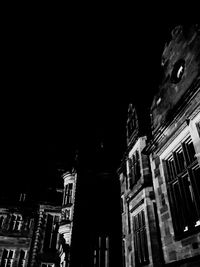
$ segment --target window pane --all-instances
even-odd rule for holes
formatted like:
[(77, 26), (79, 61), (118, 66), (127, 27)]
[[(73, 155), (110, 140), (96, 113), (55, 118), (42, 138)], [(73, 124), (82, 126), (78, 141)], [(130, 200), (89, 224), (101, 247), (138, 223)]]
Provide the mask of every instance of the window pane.
[(197, 217), (197, 212), (195, 204), (194, 195), (190, 181), (188, 175), (186, 175), (180, 180), (182, 180), (182, 184), (184, 192), (182, 192), (184, 200), (185, 214), (185, 216), (187, 223), (188, 226), (192, 226), (196, 221), (198, 216)]
[[(179, 187), (178, 183), (174, 183), (172, 189), (173, 187), (173, 195), (175, 207), (175, 211), (177, 211), (174, 213), (176, 217), (174, 218), (176, 227), (177, 227), (178, 232), (183, 231), (186, 225), (186, 223), (184, 215), (183, 203)], [(171, 208), (173, 209), (173, 205)]]
[(189, 161), (191, 164), (194, 160), (195, 162), (195, 150), (191, 139), (189, 139), (186, 143), (187, 152), (188, 154)]
[(197, 130), (200, 137), (200, 122), (199, 122), (197, 123), (196, 124)]
[(143, 210), (133, 217), (133, 221), (134, 237), (134, 242), (135, 260), (136, 266), (140, 265), (144, 265), (147, 263), (148, 259), (148, 248), (146, 232), (145, 225), (144, 211)]
[(53, 225), (53, 216), (49, 214), (48, 214), (46, 227), (45, 232), (44, 246), (44, 250), (46, 250), (50, 248), (51, 237), (51, 233)]
[(199, 166), (196, 166), (191, 172), (191, 181), (193, 192), (194, 192), (196, 208), (198, 213), (198, 219), (200, 216), (200, 170)]
[(184, 161), (183, 149), (182, 151), (181, 147), (176, 153), (178, 162), (179, 172), (182, 172), (183, 171), (185, 167), (183, 166), (185, 166)]

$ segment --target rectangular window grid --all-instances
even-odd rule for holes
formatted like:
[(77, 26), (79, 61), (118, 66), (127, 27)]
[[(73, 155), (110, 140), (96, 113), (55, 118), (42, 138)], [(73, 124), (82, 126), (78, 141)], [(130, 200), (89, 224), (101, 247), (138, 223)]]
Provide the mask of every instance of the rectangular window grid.
[(9, 230), (12, 231), (20, 231), (22, 226), (22, 221), (23, 223), (22, 218), (22, 216), (17, 214), (13, 214), (11, 217), (9, 226)]
[(66, 185), (65, 191), (64, 204), (67, 205), (71, 205), (72, 203), (72, 197), (73, 187), (73, 183), (70, 183)]
[(14, 252), (15, 252), (14, 250), (10, 250), (4, 249), (2, 256), (1, 265), (1, 267), (12, 267), (14, 256)]
[(191, 230), (200, 225), (200, 168), (198, 164), (197, 160), (195, 156), (195, 150), (190, 136), (188, 136), (167, 156), (163, 162), (165, 176), (167, 184), (169, 198), (172, 215), (173, 222), (175, 233), (178, 236), (182, 234)]

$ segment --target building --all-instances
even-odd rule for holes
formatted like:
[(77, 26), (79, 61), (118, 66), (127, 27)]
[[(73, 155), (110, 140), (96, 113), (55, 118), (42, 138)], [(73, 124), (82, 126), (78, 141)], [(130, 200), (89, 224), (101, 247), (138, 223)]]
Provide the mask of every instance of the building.
[(13, 266), (30, 266), (53, 267), (60, 266), (60, 259), (59, 254), (60, 240), (58, 230), (61, 219), (61, 201), (62, 191), (58, 190), (58, 192), (49, 192), (46, 196), (46, 201), (36, 201), (33, 197), (26, 193), (6, 195), (8, 197), (1, 199), (0, 208), (0, 263), (2, 267)]
[(65, 267), (66, 267), (70, 266), (71, 246), (72, 240), (73, 220), (74, 210), (75, 198), (76, 186), (77, 174), (74, 168), (71, 172), (67, 172), (62, 175), (64, 183), (64, 189), (62, 207), (61, 220), (59, 225), (60, 243), (60, 249), (59, 247), (60, 255), (60, 266)]
[[(65, 267), (110, 267), (118, 265), (121, 266), (121, 237), (119, 189), (119, 185), (117, 177), (104, 165), (105, 155), (100, 153), (93, 161), (90, 167), (86, 164), (85, 160), (81, 160), (76, 169), (72, 168), (71, 171), (62, 171), (63, 188), (54, 190), (48, 190), (42, 193), (42, 199), (35, 198), (21, 193), (18, 202), (15, 197), (11, 200), (8, 194), (8, 198), (0, 202), (0, 262), (2, 267), (14, 266), (33, 267), (56, 267), (60, 266)], [(109, 165), (108, 158), (105, 163)]]
[[(34, 208), (28, 200), (26, 194), (22, 193), (14, 198), (10, 199), (5, 199), (1, 201), (0, 212), (0, 262), (2, 267), (11, 266), (27, 266), (30, 257), (31, 251), (32, 239), (34, 235), (35, 221), (35, 217)], [(29, 202), (29, 205), (26, 203)]]
[(162, 252), (160, 248), (159, 237), (159, 232), (158, 228), (155, 198), (154, 194), (150, 164), (148, 156), (142, 153), (142, 151), (146, 145), (147, 137), (145, 134), (146, 130), (139, 114), (134, 107), (130, 104), (128, 109), (127, 132), (127, 149), (118, 171), (121, 187), (121, 209), (122, 217), (123, 261), (124, 267), (135, 266), (162, 266)]
[(154, 190), (155, 194), (164, 260), (166, 266), (200, 266), (200, 30), (199, 25), (194, 25), (190, 27), (180, 26), (175, 27), (172, 32), (171, 41), (165, 47), (162, 57), (162, 63), (163, 75), (159, 90), (155, 96), (151, 108), (151, 122), (152, 136), (143, 152), (150, 156)]

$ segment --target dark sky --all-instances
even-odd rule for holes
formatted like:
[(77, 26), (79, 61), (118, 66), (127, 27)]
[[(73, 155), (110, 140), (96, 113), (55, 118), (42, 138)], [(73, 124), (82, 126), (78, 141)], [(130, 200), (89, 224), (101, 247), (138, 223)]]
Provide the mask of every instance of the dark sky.
[(51, 18), (39, 20), (36, 15), (32, 21), (20, 20), (9, 25), (5, 21), (4, 53), (5, 63), (4, 67), (5, 75), (5, 83), (2, 95), (2, 134), (1, 143), (3, 160), (1, 169), (3, 181), (10, 186), (11, 181), (20, 184), (33, 185), (36, 181), (39, 187), (47, 182), (54, 183), (58, 164), (67, 165), (76, 149), (82, 150), (85, 158), (93, 154), (103, 140), (105, 149), (110, 156), (110, 164), (117, 169), (126, 144), (125, 128), (128, 103), (132, 102), (137, 104), (141, 109), (149, 106), (152, 98), (158, 87), (161, 55), (165, 42), (169, 40), (171, 29), (179, 22), (170, 22), (165, 20), (140, 22), (131, 18), (122, 17), (105, 19), (104, 16), (85, 18), (75, 16), (69, 20), (64, 18), (61, 20), (52, 13)]

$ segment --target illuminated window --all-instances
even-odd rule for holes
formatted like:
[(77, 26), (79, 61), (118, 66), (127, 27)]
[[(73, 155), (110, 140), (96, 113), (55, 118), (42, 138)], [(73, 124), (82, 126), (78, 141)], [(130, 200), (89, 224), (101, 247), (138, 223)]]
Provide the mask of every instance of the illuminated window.
[(195, 156), (195, 150), (190, 136), (188, 136), (180, 143), (167, 155), (163, 161), (164, 171), (166, 180), (171, 210), (173, 222), (175, 233), (178, 236), (182, 234), (191, 230), (200, 225), (200, 168), (198, 164), (197, 160)]
[(66, 185), (65, 191), (64, 204), (67, 205), (72, 204), (72, 197), (73, 187), (73, 183), (70, 183)]
[(12, 231), (20, 231), (22, 226), (22, 221), (23, 223), (22, 218), (22, 217), (23, 216), (14, 214), (11, 216), (9, 230)]
[(14, 252), (15, 252), (14, 250), (10, 250), (4, 249), (3, 252), (1, 263), (1, 267), (11, 267), (13, 262), (14, 256)]

